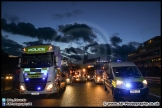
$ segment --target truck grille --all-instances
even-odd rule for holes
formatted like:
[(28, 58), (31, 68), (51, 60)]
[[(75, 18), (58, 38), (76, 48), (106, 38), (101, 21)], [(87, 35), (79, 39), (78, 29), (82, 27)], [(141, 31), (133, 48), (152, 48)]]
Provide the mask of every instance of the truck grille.
[(143, 86), (142, 82), (131, 82), (131, 89), (136, 89), (143, 88)]
[(41, 91), (45, 89), (46, 83), (47, 82), (25, 82), (26, 89), (29, 91)]
[(40, 78), (28, 78), (28, 80), (25, 79), (25, 74), (24, 76), (24, 80), (25, 86), (28, 91), (41, 91), (45, 89), (47, 81), (48, 75), (44, 78), (46, 79)]

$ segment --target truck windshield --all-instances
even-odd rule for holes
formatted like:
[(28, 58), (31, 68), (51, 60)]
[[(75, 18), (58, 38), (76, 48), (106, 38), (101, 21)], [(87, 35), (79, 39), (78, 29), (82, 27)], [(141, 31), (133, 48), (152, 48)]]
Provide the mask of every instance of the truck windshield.
[(68, 66), (64, 65), (66, 66), (62, 65), (61, 68), (62, 72), (68, 72)]
[(22, 57), (22, 62), (21, 67), (24, 68), (38, 68), (49, 67), (53, 65), (53, 57), (52, 53), (46, 53), (44, 54), (23, 54)]
[(102, 76), (103, 74), (103, 70), (97, 70), (96, 73), (97, 76)]
[(136, 68), (138, 67), (132, 66), (126, 66), (124, 67), (113, 67), (113, 71), (116, 77), (132, 77), (141, 76), (141, 75), (138, 69)]
[(104, 65), (104, 63), (103, 62), (99, 62), (101, 63), (97, 63), (95, 66), (95, 69), (99, 70), (97, 69), (102, 69)]

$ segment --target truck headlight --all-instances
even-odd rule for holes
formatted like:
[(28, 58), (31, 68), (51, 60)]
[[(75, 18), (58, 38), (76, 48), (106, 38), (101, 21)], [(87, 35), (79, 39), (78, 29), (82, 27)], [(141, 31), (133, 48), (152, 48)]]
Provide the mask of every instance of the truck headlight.
[(7, 79), (9, 79), (8, 75), (6, 78)]
[(67, 83), (70, 83), (70, 79), (68, 77), (66, 80)]
[(143, 80), (143, 84), (146, 85), (147, 85), (147, 81), (145, 80)]
[(20, 90), (24, 91), (25, 89), (25, 88), (22, 84), (20, 87)]
[(53, 88), (53, 84), (49, 84), (47, 87), (47, 90), (49, 90)]
[(118, 80), (116, 81), (117, 85), (122, 85), (124, 83), (122, 81)]

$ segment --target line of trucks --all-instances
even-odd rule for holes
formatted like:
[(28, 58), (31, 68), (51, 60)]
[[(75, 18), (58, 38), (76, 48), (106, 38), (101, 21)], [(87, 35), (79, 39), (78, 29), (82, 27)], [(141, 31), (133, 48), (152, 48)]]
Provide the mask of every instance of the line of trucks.
[[(20, 58), (18, 67), (20, 68), (20, 73), (19, 77), (20, 83), (20, 94), (28, 94), (32, 95), (49, 94), (56, 93), (60, 91), (60, 89), (66, 88), (66, 85), (71, 82), (70, 74), (68, 69), (68, 65), (66, 60), (61, 60), (61, 58), (60, 47), (51, 45), (49, 44), (45, 44), (47, 45), (40, 45), (28, 46), (23, 49), (23, 53)], [(93, 68), (93, 72), (89, 73), (87, 77), (87, 79), (91, 80), (93, 79), (96, 83), (100, 83), (104, 84), (105, 91), (106, 90), (111, 91), (112, 94), (115, 98), (124, 95), (139, 95), (143, 97), (147, 96), (149, 92), (149, 88), (148, 88), (146, 79), (143, 76), (138, 68), (134, 63), (130, 62), (120, 62), (96, 61)]]

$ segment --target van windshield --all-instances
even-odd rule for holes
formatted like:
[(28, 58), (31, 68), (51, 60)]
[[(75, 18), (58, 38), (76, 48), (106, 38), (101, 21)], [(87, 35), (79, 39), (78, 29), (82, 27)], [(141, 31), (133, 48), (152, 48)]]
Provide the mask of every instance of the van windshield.
[(141, 75), (138, 69), (136, 68), (138, 67), (132, 66), (125, 66), (123, 67), (113, 67), (113, 71), (116, 77), (132, 77), (141, 76)]

